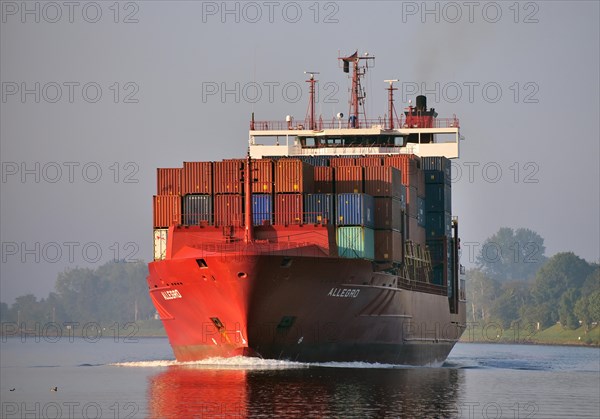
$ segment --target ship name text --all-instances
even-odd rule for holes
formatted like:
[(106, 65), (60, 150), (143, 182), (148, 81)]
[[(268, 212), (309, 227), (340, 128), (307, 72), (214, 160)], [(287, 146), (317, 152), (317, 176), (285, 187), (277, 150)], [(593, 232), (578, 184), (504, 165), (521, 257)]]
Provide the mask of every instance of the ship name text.
[(169, 300), (173, 299), (182, 298), (182, 296), (178, 290), (174, 289), (175, 290), (169, 290), (160, 292), (165, 300)]
[(346, 289), (332, 288), (327, 295), (330, 296), (334, 297), (349, 298), (356, 298), (358, 295), (360, 291), (359, 289)]

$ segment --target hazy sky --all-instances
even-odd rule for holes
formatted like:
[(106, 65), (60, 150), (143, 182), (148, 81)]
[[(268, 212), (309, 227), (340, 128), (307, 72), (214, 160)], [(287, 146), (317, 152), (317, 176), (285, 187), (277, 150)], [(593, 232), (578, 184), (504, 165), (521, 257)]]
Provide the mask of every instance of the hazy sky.
[(590, 261), (598, 261), (600, 245), (599, 148), (599, 2), (504, 2), (228, 2), (46, 2), (1, 1), (0, 43), (1, 220), (2, 251), (0, 300), (9, 302), (28, 291), (44, 297), (53, 287), (58, 273), (70, 267), (96, 267), (114, 258), (152, 259), (152, 196), (156, 190), (155, 167), (178, 167), (182, 161), (217, 160), (245, 155), (251, 111), (260, 119), (305, 118), (307, 103), (306, 70), (319, 72), (319, 111), (327, 120), (340, 111), (347, 113), (348, 80), (337, 64), (338, 53), (368, 52), (377, 58), (365, 81), (368, 115), (376, 117), (386, 113), (385, 79), (398, 79), (397, 107), (405, 106), (408, 99), (424, 92), (441, 117), (459, 116), (461, 124), (461, 158), (454, 164), (453, 213), (459, 217), (463, 243), (481, 243), (502, 226), (531, 228), (544, 237), (548, 255), (570, 250)]

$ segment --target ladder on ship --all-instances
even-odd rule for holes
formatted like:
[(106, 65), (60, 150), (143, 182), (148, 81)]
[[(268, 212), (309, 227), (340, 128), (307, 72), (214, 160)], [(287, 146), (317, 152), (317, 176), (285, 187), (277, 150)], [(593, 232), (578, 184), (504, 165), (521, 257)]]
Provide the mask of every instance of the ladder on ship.
[(423, 248), (420, 244), (410, 241), (406, 241), (405, 244), (405, 257), (404, 255), (405, 262), (402, 269), (402, 276), (410, 281), (415, 281), (427, 283), (431, 283), (431, 279), (430, 277), (432, 270), (431, 260), (429, 251), (427, 248)]

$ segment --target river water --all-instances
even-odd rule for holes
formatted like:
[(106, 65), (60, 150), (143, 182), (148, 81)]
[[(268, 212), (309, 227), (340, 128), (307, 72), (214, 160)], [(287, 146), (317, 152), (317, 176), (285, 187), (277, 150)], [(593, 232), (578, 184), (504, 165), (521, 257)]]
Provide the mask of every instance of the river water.
[(210, 418), (239, 417), (316, 418), (327, 417), (352, 418), (600, 418), (600, 348), (461, 343), (456, 346), (445, 363), (439, 367), (403, 367), (376, 364), (348, 363), (309, 364), (244, 358), (220, 359), (184, 364), (175, 362), (167, 338), (105, 338), (94, 341), (75, 338), (41, 339), (11, 337), (2, 339), (0, 350), (0, 386), (2, 418)]

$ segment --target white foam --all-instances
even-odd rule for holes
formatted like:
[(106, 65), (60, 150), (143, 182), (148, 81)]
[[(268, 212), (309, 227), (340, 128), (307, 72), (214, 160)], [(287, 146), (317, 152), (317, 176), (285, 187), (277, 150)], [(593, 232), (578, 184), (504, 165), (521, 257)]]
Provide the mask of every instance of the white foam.
[(305, 363), (281, 360), (264, 359), (253, 357), (236, 356), (228, 358), (216, 357), (198, 361), (180, 362), (173, 360), (140, 361), (116, 363), (110, 365), (124, 367), (135, 367), (152, 368), (178, 366), (194, 368), (219, 369), (279, 369), (302, 368), (308, 368), (310, 364)]

